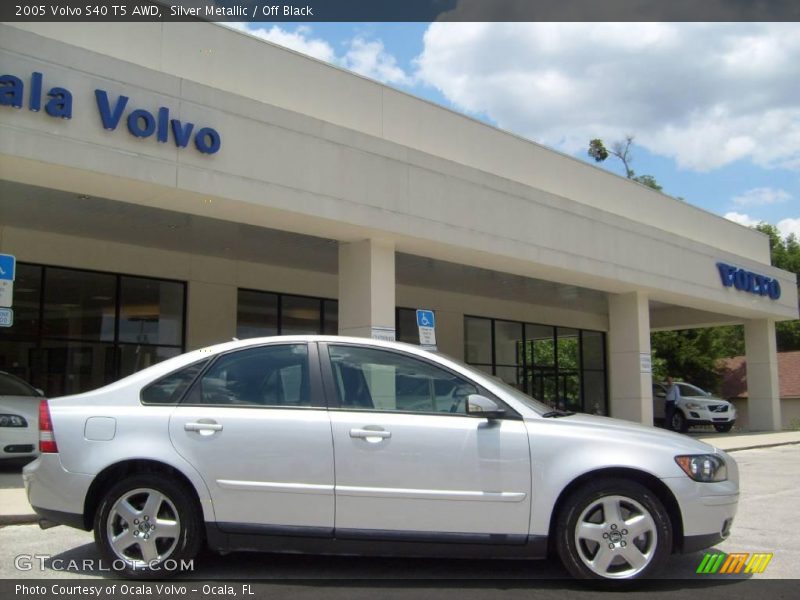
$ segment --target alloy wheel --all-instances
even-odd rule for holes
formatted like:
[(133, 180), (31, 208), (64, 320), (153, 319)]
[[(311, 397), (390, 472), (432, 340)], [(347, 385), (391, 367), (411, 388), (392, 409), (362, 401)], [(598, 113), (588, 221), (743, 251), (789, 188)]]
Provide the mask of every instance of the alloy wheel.
[(627, 578), (635, 576), (646, 568), (654, 557), (658, 541), (657, 526), (651, 514), (641, 503), (625, 496), (615, 495), (600, 498), (592, 502), (581, 514), (576, 524), (574, 536), (579, 556), (584, 565), (597, 575), (606, 578)]
[(116, 557), (135, 567), (144, 567), (165, 560), (172, 555), (180, 539), (181, 523), (174, 503), (162, 492), (149, 488), (138, 488), (127, 492), (118, 498), (109, 512), (107, 522), (107, 535), (109, 544)]

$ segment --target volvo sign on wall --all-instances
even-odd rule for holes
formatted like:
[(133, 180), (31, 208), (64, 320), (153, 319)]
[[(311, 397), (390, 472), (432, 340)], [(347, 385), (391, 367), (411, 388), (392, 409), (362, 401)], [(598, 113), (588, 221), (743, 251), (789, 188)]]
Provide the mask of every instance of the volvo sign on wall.
[(768, 296), (773, 300), (779, 299), (781, 295), (781, 289), (780, 284), (777, 279), (772, 278), (754, 273), (741, 268), (720, 262), (717, 265), (723, 286), (732, 287), (738, 290), (762, 296)]
[[(107, 130), (114, 131), (124, 118), (129, 134), (139, 138), (155, 137), (158, 142), (165, 143), (171, 139), (177, 148), (186, 147), (191, 141), (199, 152), (206, 154), (213, 154), (219, 151), (221, 144), (220, 134), (211, 127), (196, 127), (194, 123), (171, 118), (169, 107), (159, 107), (155, 113), (145, 109), (129, 106), (129, 97), (122, 95), (113, 98), (106, 90), (95, 89), (96, 104), (102, 126)], [(73, 112), (73, 97), (70, 91), (62, 87), (51, 87), (45, 90), (43, 73), (32, 72), (27, 89), (27, 104), (25, 96), (26, 87), (21, 78), (10, 74), (0, 75), (0, 105), (20, 109), (26, 104), (29, 111), (38, 112), (43, 109), (49, 116), (71, 120)]]

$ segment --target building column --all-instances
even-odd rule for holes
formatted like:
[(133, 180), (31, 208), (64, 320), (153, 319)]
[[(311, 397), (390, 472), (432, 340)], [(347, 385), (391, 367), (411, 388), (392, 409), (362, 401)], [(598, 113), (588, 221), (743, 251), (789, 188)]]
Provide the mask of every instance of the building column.
[(610, 389), (610, 416), (651, 425), (653, 424), (652, 382), (650, 366), (650, 335), (649, 304), (647, 295), (637, 292), (609, 296), (609, 317), (608, 358)]
[(356, 242), (339, 244), (339, 303), (338, 330), (340, 335), (386, 339), (394, 339), (395, 325), (395, 252), (393, 243), (375, 240), (364, 240)]
[(775, 330), (774, 321), (767, 319), (745, 321), (744, 325), (746, 354), (746, 376), (748, 395), (748, 417), (750, 430), (779, 431), (781, 427), (781, 413)]

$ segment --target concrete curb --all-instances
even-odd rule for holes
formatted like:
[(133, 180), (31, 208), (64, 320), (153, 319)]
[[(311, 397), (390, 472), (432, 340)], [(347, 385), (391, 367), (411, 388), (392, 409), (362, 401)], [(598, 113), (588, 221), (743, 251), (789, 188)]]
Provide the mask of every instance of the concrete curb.
[(745, 446), (733, 448), (726, 449), (725, 452), (734, 452), (738, 451), (755, 449), (776, 447), (790, 445), (796, 445), (800, 444), (800, 442), (796, 441), (789, 441), (785, 442), (767, 443), (757, 445)]

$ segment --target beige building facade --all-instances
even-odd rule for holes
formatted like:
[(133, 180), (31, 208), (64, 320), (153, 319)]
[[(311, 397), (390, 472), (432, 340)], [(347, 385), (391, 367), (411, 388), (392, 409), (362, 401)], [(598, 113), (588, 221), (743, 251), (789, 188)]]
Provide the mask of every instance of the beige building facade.
[(50, 394), (70, 393), (101, 384), (185, 350), (244, 336), (304, 332), (386, 336), (417, 343), (415, 309), (434, 310), (438, 349), (480, 367), (554, 405), (651, 423), (650, 331), (744, 322), (749, 366), (749, 416), (751, 428), (769, 430), (781, 427), (773, 323), (799, 316), (794, 275), (771, 267), (766, 236), (577, 160), (388, 87), (221, 26), (209, 23), (73, 24), (0, 24), (0, 252), (17, 257), (13, 326), (0, 331), (0, 368), (31, 380)]

